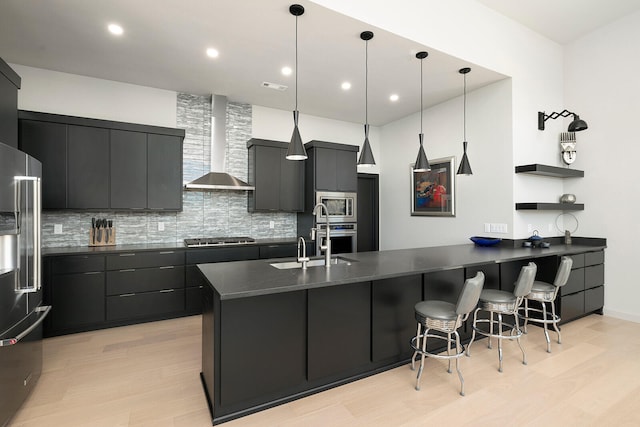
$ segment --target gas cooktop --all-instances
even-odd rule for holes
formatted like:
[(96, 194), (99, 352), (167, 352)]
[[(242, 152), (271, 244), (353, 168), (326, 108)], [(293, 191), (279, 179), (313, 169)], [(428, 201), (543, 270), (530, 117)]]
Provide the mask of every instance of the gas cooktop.
[(250, 244), (255, 243), (255, 239), (248, 237), (214, 237), (212, 238), (202, 238), (184, 239), (184, 242), (187, 247), (199, 247), (208, 246), (229, 245), (233, 245)]

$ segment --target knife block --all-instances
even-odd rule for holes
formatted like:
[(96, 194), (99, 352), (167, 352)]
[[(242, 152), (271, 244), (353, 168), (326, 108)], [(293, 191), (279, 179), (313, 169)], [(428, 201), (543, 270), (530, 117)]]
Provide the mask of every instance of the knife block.
[[(98, 232), (97, 234), (98, 229), (94, 228), (90, 228), (89, 242), (89, 246), (111, 246), (115, 245), (116, 227), (106, 228), (99, 229), (101, 230), (101, 239), (99, 242), (97, 239)], [(106, 232), (107, 228), (109, 231), (109, 238), (106, 242)]]

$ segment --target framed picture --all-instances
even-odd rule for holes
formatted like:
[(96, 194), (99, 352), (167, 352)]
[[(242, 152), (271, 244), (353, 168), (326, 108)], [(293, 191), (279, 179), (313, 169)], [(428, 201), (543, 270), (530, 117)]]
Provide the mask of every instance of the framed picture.
[(410, 164), (411, 182), (411, 216), (455, 216), (455, 157), (451, 156), (445, 158), (430, 160), (431, 170), (426, 172), (415, 172), (413, 169), (414, 164)]

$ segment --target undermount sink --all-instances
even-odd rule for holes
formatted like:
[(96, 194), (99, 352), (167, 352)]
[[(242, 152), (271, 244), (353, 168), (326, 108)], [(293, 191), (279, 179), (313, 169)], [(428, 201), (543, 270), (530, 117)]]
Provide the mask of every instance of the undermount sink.
[[(279, 262), (271, 263), (270, 265), (278, 269), (302, 269), (302, 263), (295, 261), (289, 261), (287, 262)], [(331, 265), (350, 265), (355, 261), (338, 256), (331, 258)], [(325, 258), (314, 258), (307, 262), (307, 268), (312, 267), (325, 266)]]

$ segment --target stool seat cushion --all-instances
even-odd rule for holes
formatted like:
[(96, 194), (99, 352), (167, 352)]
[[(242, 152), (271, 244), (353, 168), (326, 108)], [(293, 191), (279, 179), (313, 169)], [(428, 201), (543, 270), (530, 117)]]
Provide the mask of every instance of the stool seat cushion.
[(508, 292), (499, 290), (491, 289), (484, 289), (480, 295), (480, 302), (487, 302), (499, 304), (505, 304), (512, 303), (516, 301), (516, 297), (512, 292)]
[(555, 286), (549, 283), (540, 281), (535, 281), (532, 286), (531, 292), (554, 292), (556, 288), (555, 287)]
[(454, 304), (443, 301), (435, 300), (421, 301), (415, 305), (415, 309), (416, 315), (425, 318), (448, 321), (456, 320), (457, 316)]

